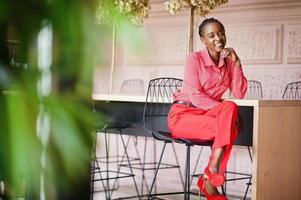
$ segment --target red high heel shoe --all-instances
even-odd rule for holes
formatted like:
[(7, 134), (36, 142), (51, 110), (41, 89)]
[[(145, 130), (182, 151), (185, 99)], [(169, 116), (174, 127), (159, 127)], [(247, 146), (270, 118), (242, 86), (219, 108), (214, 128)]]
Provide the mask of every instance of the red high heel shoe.
[(227, 199), (224, 195), (218, 194), (212, 195), (208, 193), (205, 187), (205, 181), (202, 176), (200, 177), (199, 178), (197, 184), (200, 190), (201, 191), (202, 191), (205, 196), (206, 196), (207, 200), (227, 200)]
[(216, 173), (211, 173), (208, 166), (207, 166), (204, 171), (204, 173), (208, 178), (209, 181), (211, 185), (215, 187), (219, 187), (219, 186), (223, 185), (224, 181), (225, 181), (225, 177), (223, 175)]

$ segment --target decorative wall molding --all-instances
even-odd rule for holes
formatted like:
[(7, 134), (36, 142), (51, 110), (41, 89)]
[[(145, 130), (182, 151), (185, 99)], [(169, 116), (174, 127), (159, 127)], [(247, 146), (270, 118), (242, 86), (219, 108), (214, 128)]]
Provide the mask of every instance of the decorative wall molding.
[(230, 28), (227, 29), (227, 34), (228, 46), (232, 47), (236, 50), (244, 64), (268, 64), (281, 63), (282, 55), (282, 25), (271, 25), (263, 26), (259, 25), (255, 26), (248, 26), (246, 25), (242, 27)]
[[(227, 40), (228, 38), (227, 46), (233, 47), (238, 53), (244, 64), (275, 64), (282, 62), (282, 47), (283, 33), (282, 25), (246, 25), (238, 27), (231, 27), (227, 28)], [(186, 51), (187, 39), (187, 28), (182, 23), (177, 26), (163, 27), (149, 26), (147, 31), (149, 35), (149, 46), (145, 48), (147, 53), (141, 54), (129, 51), (124, 54), (125, 65), (147, 65), (151, 66), (162, 65), (171, 66), (184, 64)], [(194, 50), (199, 50), (202, 46), (200, 43), (197, 33), (197, 26), (195, 23), (194, 32)]]
[[(300, 18), (300, 12), (301, 0), (289, 0), (285, 1), (281, 0), (243, 0), (245, 1), (237, 0), (232, 0), (225, 4), (220, 7), (215, 9), (211, 14), (216, 15), (223, 17), (230, 17), (232, 21), (241, 21), (246, 19), (250, 19), (254, 20), (259, 19), (259, 20), (266, 19), (264, 20), (273, 19), (271, 20), (287, 18), (288, 19), (294, 19), (299, 16)], [(162, 0), (152, 0), (152, 5), (150, 16), (154, 18), (165, 18), (169, 16), (174, 17), (166, 10)], [(186, 9), (175, 15), (182, 16), (188, 16)], [(244, 12), (237, 18), (236, 12)], [(266, 15), (267, 11), (270, 11), (269, 15)]]
[(125, 52), (124, 57), (125, 65), (133, 65), (131, 66), (141, 65), (145, 66), (150, 65), (150, 66), (165, 65), (170, 66), (181, 65), (184, 63), (186, 51), (186, 47), (187, 27), (179, 25), (180, 26), (166, 27), (148, 27), (148, 32), (149, 38), (148, 47), (144, 47), (148, 50), (143, 54), (137, 54), (129, 51)]
[(287, 25), (286, 30), (286, 38), (287, 44), (286, 42), (287, 61), (289, 63), (301, 63), (301, 24), (296, 24), (292, 25)]

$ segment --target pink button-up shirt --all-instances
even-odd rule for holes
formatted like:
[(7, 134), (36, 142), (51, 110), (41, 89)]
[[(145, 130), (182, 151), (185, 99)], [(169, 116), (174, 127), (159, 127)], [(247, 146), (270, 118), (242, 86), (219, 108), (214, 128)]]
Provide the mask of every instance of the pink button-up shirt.
[(184, 79), (182, 89), (174, 93), (174, 100), (182, 100), (191, 102), (195, 106), (202, 109), (207, 110), (221, 103), (221, 98), (224, 92), (229, 88), (231, 92), (231, 95), (235, 98), (243, 98), (246, 92), (247, 88), (247, 81), (243, 74), (242, 67), (235, 67), (234, 63), (231, 59), (225, 58), (221, 56), (219, 62), (218, 66), (215, 65), (210, 56), (208, 52), (207, 47), (201, 51), (192, 53), (188, 55), (186, 59), (186, 63), (184, 73)]

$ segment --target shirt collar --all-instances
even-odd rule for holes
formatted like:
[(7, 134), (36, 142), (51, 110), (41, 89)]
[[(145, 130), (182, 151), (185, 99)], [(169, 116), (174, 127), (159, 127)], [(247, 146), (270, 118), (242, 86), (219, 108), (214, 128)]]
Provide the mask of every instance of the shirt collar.
[[(210, 66), (215, 66), (215, 65), (209, 54), (209, 52), (207, 48), (204, 48), (201, 52), (204, 62), (204, 65), (209, 67)], [(219, 63), (217, 67), (219, 67), (219, 68), (223, 66), (224, 66), (225, 62), (224, 62), (225, 60), (223, 56), (220, 56), (220, 58)]]

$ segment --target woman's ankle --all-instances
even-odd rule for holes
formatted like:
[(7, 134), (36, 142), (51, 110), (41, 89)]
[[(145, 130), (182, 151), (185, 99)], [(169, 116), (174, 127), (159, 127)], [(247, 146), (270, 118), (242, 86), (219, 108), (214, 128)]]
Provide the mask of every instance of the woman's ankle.
[(206, 190), (210, 195), (214, 195), (219, 194), (219, 192), (216, 187), (212, 186), (207, 178), (206, 180), (205, 178), (205, 186)]
[(211, 174), (218, 173), (218, 171), (219, 171), (217, 166), (218, 166), (216, 163), (212, 162), (210, 162), (208, 168), (209, 166), (209, 172), (210, 170)]

